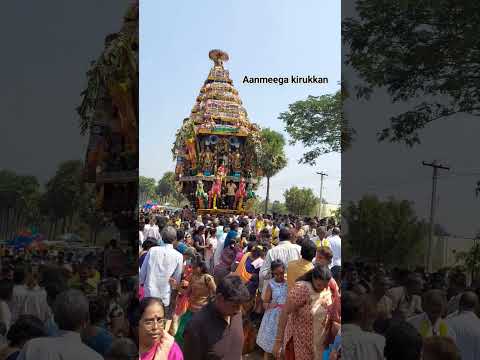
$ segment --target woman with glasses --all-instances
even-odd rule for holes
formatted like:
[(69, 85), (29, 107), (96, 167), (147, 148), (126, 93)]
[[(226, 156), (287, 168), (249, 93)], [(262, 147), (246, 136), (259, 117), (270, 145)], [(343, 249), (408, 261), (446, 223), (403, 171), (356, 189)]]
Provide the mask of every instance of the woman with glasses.
[(185, 236), (185, 241), (184, 241), (187, 246), (189, 247), (193, 247), (193, 239), (191, 234), (190, 233), (186, 233)]
[(140, 352), (139, 360), (183, 360), (183, 356), (181, 350), (175, 342), (173, 337), (165, 331), (165, 314), (163, 304), (159, 298), (144, 298), (140, 303), (138, 310), (139, 354)]

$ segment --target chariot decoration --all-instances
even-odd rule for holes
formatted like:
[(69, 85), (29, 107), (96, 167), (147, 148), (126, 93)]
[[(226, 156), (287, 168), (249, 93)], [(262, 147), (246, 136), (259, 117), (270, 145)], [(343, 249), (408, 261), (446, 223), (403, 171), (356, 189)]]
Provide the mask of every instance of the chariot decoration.
[[(257, 153), (260, 142), (260, 129), (258, 125), (251, 123), (237, 91), (234, 87), (228, 70), (224, 69), (224, 63), (229, 60), (228, 54), (220, 50), (210, 50), (209, 57), (214, 63), (202, 87), (189, 116), (183, 120), (183, 124), (177, 132), (172, 151), (176, 165), (176, 180), (178, 187), (196, 209), (202, 212), (214, 212), (241, 213), (246, 211), (243, 206), (247, 198), (246, 188), (252, 189), (250, 195), (257, 186), (262, 175), (259, 169)], [(227, 190), (227, 183), (235, 183), (236, 191), (234, 195), (236, 200), (233, 208), (229, 208), (227, 197), (232, 196)], [(200, 199), (205, 199), (203, 193), (208, 194), (208, 202)]]

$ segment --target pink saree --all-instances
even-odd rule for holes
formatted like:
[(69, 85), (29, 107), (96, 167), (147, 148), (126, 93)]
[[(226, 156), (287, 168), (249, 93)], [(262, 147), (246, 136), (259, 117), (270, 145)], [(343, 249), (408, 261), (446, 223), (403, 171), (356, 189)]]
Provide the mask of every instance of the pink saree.
[[(168, 356), (168, 360), (183, 360), (183, 355), (178, 345), (174, 342), (170, 349)], [(155, 343), (148, 352), (146, 352), (142, 354), (140, 354), (140, 360), (155, 360), (155, 356), (159, 345), (159, 343)]]

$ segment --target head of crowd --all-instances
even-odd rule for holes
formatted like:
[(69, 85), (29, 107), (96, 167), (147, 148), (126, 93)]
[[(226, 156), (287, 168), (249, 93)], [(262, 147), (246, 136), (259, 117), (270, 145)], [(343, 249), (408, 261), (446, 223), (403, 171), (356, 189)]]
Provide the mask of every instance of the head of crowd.
[[(139, 270), (140, 298), (158, 309), (157, 314), (162, 320), (163, 336), (146, 328), (140, 339), (140, 355), (160, 351), (155, 345), (156, 336), (163, 338), (162, 345), (171, 336), (170, 354), (179, 353), (185, 359), (206, 359), (211, 353), (220, 358), (240, 359), (243, 354), (263, 352), (267, 356), (278, 357), (290, 352), (300, 359), (316, 358), (334, 342), (340, 326), (340, 293), (335, 278), (341, 274), (341, 230), (335, 219), (278, 214), (258, 215), (230, 214), (197, 214), (187, 206), (178, 211), (154, 210), (141, 210), (139, 225)], [(326, 331), (323, 340), (315, 340), (322, 330), (315, 325), (317, 318), (324, 318)], [(225, 334), (225, 321), (233, 328), (232, 333)], [(298, 304), (289, 306), (289, 301), (293, 304), (296, 297), (302, 299)], [(306, 326), (308, 331), (306, 336), (299, 330)], [(156, 317), (149, 313), (147, 321)], [(298, 341), (305, 343), (292, 345)]]
[(371, 359), (406, 360), (434, 359), (443, 360), (477, 359), (480, 355), (480, 307), (479, 303), (480, 283), (470, 276), (463, 266), (456, 266), (432, 272), (427, 272), (423, 266), (411, 269), (358, 259), (360, 260), (343, 263), (342, 274), (339, 278), (342, 291), (342, 331), (345, 335), (361, 331), (362, 335), (368, 334), (369, 338), (362, 337), (370, 348)]
[[(305, 355), (289, 343), (290, 329), (304, 335), (301, 324), (296, 330), (294, 322), (290, 317), (300, 315), (294, 311), (283, 320), (281, 314), (272, 324), (268, 314), (272, 310), (263, 298), (272, 295), (276, 282), (285, 277), (288, 289), (284, 300), (287, 305), (293, 288), (316, 272), (318, 278), (331, 280), (316, 283), (320, 289), (331, 289), (332, 299), (327, 307), (330, 325), (325, 325), (328, 335), (317, 346), (332, 359), (355, 358), (354, 349), (365, 352), (368, 359), (430, 359), (451, 360), (480, 358), (480, 284), (463, 267), (457, 266), (428, 272), (422, 267), (397, 266), (364, 259), (342, 262), (334, 239), (341, 237), (341, 227), (332, 219), (311, 218), (289, 215), (197, 215), (187, 208), (177, 212), (144, 213), (140, 226), (145, 236), (146, 248), (140, 249), (141, 257), (146, 255), (150, 247), (168, 244), (183, 256), (184, 264), (191, 264), (195, 274), (211, 275), (213, 283), (217, 285), (230, 276), (238, 276), (250, 295), (237, 310), (243, 314), (243, 328), (245, 335), (242, 347), (243, 353), (260, 348), (263, 353), (279, 357), (293, 352), (298, 359), (319, 356), (316, 352)], [(172, 310), (167, 317), (172, 318), (170, 332), (180, 344), (187, 358), (192, 324), (191, 313)], [(285, 242), (298, 248), (299, 254), (287, 260), (282, 252)], [(182, 273), (179, 290), (174, 296), (181, 300), (182, 286), (187, 290), (191, 285)], [(263, 322), (276, 329), (273, 341), (264, 333)], [(295, 258), (314, 265), (298, 272)], [(161, 229), (167, 229), (171, 232), (172, 241), (162, 242)], [(151, 227), (159, 226), (160, 237), (152, 238)], [(257, 269), (247, 267), (258, 259), (263, 264)], [(355, 344), (352, 335), (357, 335), (365, 344)], [(320, 269), (328, 269), (329, 274), (320, 276)], [(210, 303), (207, 295), (200, 307)], [(185, 316), (190, 326), (185, 334)], [(176, 322), (180, 317), (180, 332)], [(285, 313), (286, 304), (279, 313)], [(336, 283), (337, 289), (329, 284)]]
[[(238, 359), (249, 353), (263, 354), (264, 358), (324, 359), (334, 360), (351, 358), (360, 352), (365, 359), (410, 360), (452, 360), (480, 358), (480, 285), (461, 267), (446, 268), (429, 274), (422, 268), (407, 269), (362, 259), (341, 262), (341, 228), (334, 219), (277, 214), (263, 215), (199, 215), (187, 207), (177, 211), (140, 210), (138, 236), (138, 253), (132, 263), (136, 274), (123, 275), (119, 267), (107, 268), (106, 264), (115, 251), (122, 251), (114, 239), (101, 251), (78, 255), (68, 249), (61, 251), (32, 253), (2, 250), (0, 290), (0, 359), (39, 359), (38, 353), (78, 356), (95, 359), (205, 359), (209, 356)], [(76, 344), (64, 348), (60, 344)]]
[[(92, 248), (76, 249), (72, 248), (32, 250), (13, 248), (2, 248), (0, 290), (0, 360), (28, 359), (67, 358), (104, 359), (114, 360), (131, 359), (138, 357), (138, 337), (132, 317), (138, 307), (138, 292), (137, 257), (132, 258), (133, 252), (121, 249), (117, 239), (112, 239), (102, 248)], [(118, 258), (119, 254), (125, 261), (120, 263), (126, 268), (119, 272), (119, 266), (108, 259)]]

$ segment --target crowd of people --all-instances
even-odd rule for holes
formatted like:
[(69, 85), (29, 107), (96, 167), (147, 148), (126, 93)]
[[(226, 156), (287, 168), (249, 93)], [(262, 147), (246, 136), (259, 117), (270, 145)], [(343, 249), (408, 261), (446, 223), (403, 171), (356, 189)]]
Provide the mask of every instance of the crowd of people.
[[(83, 360), (90, 359), (129, 360), (138, 358), (138, 327), (140, 307), (137, 294), (138, 278), (136, 268), (137, 258), (135, 253), (120, 248), (115, 238), (102, 249), (77, 253), (67, 246), (64, 250), (42, 249), (2, 248), (0, 290), (0, 360), (35, 360), (60, 359)], [(109, 266), (104, 261), (116, 252), (123, 254), (126, 261), (121, 265), (125, 267), (121, 274), (115, 266)]]
[[(480, 284), (469, 280), (464, 268), (454, 267), (427, 274), (422, 268), (411, 270), (365, 261), (341, 261), (341, 229), (333, 219), (306, 218), (288, 215), (197, 215), (186, 207), (180, 211), (140, 210), (138, 254), (120, 249), (114, 239), (103, 250), (76, 254), (73, 250), (57, 251), (10, 249), (1, 248), (0, 309), (0, 360), (85, 359), (125, 360), (129, 359), (152, 360), (253, 359), (338, 360), (342, 359), (395, 360), (480, 360)], [(114, 265), (115, 252), (123, 254), (127, 261)], [(132, 267), (129, 274), (123, 267)]]
[(154, 359), (153, 344), (160, 344), (155, 351), (165, 351), (164, 342), (173, 350), (171, 359), (206, 359), (211, 358), (240, 359), (242, 354), (262, 352), (264, 358), (303, 359), (460, 360), (480, 359), (480, 284), (468, 281), (465, 269), (455, 267), (428, 274), (421, 268), (411, 270), (365, 261), (345, 261), (342, 268), (340, 228), (332, 221), (283, 215), (259, 216), (196, 216), (186, 207), (180, 213), (144, 213), (140, 223), (140, 297), (144, 302), (162, 304), (162, 328), (156, 334), (164, 341), (157, 341), (146, 331), (140, 353), (142, 360)]
[(164, 359), (242, 359), (243, 354), (262, 353), (263, 359), (280, 358), (302, 360), (320, 360), (339, 347), (341, 316), (340, 300), (341, 250), (340, 229), (332, 219), (304, 218), (286, 215), (249, 216), (237, 215), (196, 215), (186, 206), (182, 211), (167, 213), (160, 211), (145, 211), (141, 214), (139, 233), (139, 297), (143, 314), (140, 321), (139, 342), (141, 360)]
[(426, 273), (423, 268), (408, 270), (396, 267), (388, 269), (382, 264), (370, 264), (366, 262), (344, 262), (340, 286), (342, 291), (342, 333), (341, 356), (346, 359), (397, 360), (469, 360), (480, 359), (480, 309), (479, 305), (480, 285), (473, 282), (467, 287), (467, 277), (464, 269), (458, 266), (433, 273)]

